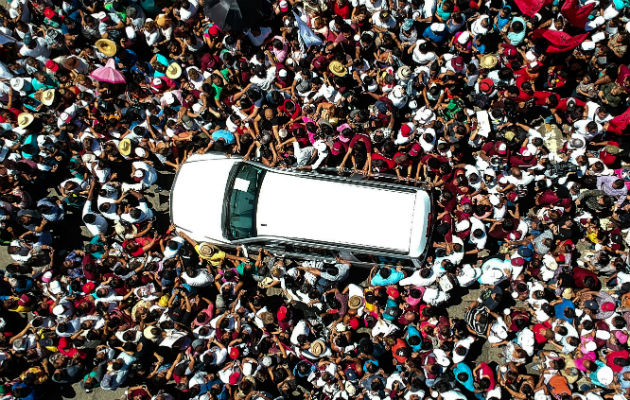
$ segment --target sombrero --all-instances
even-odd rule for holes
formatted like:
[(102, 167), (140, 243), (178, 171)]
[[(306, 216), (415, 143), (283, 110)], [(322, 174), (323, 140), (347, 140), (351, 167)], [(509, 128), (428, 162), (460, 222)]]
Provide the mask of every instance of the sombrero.
[(337, 76), (342, 77), (346, 76), (347, 72), (348, 72), (346, 67), (338, 61), (332, 61), (329, 65), (329, 69), (333, 74)]
[(166, 72), (166, 76), (171, 79), (177, 79), (181, 76), (182, 72), (182, 68), (177, 63), (173, 62), (167, 67)]
[(95, 45), (98, 51), (104, 54), (104, 55), (108, 57), (112, 57), (116, 54), (117, 50), (117, 46), (116, 46), (115, 42), (112, 41), (108, 39), (100, 39), (95, 42)]
[(482, 55), (480, 62), (480, 65), (482, 69), (490, 69), (494, 68), (497, 64), (498, 60), (496, 56), (492, 54)]
[(53, 104), (55, 96), (55, 89), (49, 89), (44, 91), (43, 90), (41, 97), (41, 101), (44, 105), (49, 106)]
[(121, 155), (126, 156), (130, 155), (131, 154), (132, 148), (132, 143), (130, 139), (126, 138), (125, 138), (120, 141), (120, 142), (118, 146), (119, 151)]
[(29, 126), (34, 120), (34, 116), (32, 114), (24, 112), (24, 113), (19, 114), (17, 119), (18, 127), (21, 128), (25, 128)]

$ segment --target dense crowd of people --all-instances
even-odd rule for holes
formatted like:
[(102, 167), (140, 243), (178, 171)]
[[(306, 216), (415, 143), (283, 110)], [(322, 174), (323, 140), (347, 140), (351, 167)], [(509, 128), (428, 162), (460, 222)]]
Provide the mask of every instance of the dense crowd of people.
[[(226, 2), (227, 7), (241, 7), (241, 12), (220, 13), (215, 0), (13, 0), (0, 16), (0, 238), (13, 262), (2, 266), (0, 292), (0, 399), (47, 399), (64, 394), (76, 383), (86, 392), (126, 388), (126, 399), (272, 400), (323, 399), (403, 400), (438, 399), (620, 400), (630, 398), (630, 270), (628, 264), (630, 217), (628, 135), (630, 131), (630, 3), (625, 0), (424, 0), (283, 0), (270, 4), (243, 0)], [(409, 269), (393, 260), (373, 257), (371, 271), (363, 277), (351, 256), (333, 263), (281, 258), (265, 250), (248, 255), (192, 239), (169, 224), (163, 204), (174, 173), (192, 153), (220, 152), (273, 167), (360, 174), (369, 179), (386, 174), (409, 186), (425, 181), (435, 197), (434, 232), (429, 253), (421, 268)], [(267, 16), (241, 29), (238, 20), (256, 8)], [(460, 303), (462, 295), (479, 292), (477, 301)], [(379, 209), (396, 204), (374, 204), (372, 218), (379, 219)], [(326, 207), (354, 206), (332, 198)], [(501, 356), (488, 356), (490, 347), (499, 347)], [(277, 200), (291, 201), (289, 188)]]

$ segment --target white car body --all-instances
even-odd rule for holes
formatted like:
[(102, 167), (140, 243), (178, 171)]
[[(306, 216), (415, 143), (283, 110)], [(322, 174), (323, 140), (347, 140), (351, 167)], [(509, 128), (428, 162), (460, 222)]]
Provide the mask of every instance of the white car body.
[[(250, 247), (263, 246), (271, 251), (284, 248), (286, 244), (331, 250), (348, 251), (354, 254), (377, 255), (414, 260), (422, 259), (430, 239), (432, 206), (430, 194), (422, 188), (364, 180), (359, 181), (316, 173), (306, 173), (274, 169), (236, 157), (228, 158), (222, 154), (192, 155), (180, 168), (173, 184), (170, 203), (171, 221), (196, 241), (206, 241), (218, 244)], [(250, 180), (235, 176), (237, 169), (245, 178), (247, 173), (257, 175)], [(241, 216), (235, 210), (247, 208)], [(243, 223), (246, 232), (240, 232), (241, 227), (238, 223)], [(233, 207), (231, 199), (239, 205)], [(260, 175), (261, 183), (256, 180)]]

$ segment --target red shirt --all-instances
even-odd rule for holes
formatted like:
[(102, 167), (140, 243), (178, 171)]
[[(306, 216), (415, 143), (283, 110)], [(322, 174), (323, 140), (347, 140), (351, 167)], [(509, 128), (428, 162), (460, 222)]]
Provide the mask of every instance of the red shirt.
[(333, 11), (335, 15), (339, 16), (344, 19), (349, 19), (351, 14), (351, 10), (349, 2), (346, 2), (344, 6), (339, 6), (338, 2), (336, 0), (334, 3)]
[(620, 351), (615, 351), (611, 352), (606, 355), (606, 362), (609, 367), (614, 371), (612, 372), (619, 373), (624, 368), (614, 363), (614, 361), (617, 358), (625, 359), (626, 360), (630, 357), (630, 353), (626, 350), (622, 350)]
[(557, 97), (558, 101), (560, 101), (560, 96), (552, 92), (546, 91), (535, 91), (533, 95), (533, 96), (535, 100), (535, 104), (539, 106), (546, 106), (546, 102), (549, 97), (553, 96)]
[(584, 282), (585, 278), (589, 276), (593, 278), (597, 283), (596, 288), (599, 288), (601, 285), (599, 280), (596, 274), (586, 269), (577, 266), (572, 269), (574, 282), (576, 287), (580, 289), (586, 288)]
[(549, 321), (545, 321), (544, 323), (539, 323), (534, 325), (533, 330), (535, 337), (536, 343), (540, 344), (545, 343), (549, 340), (542, 334), (543, 330), (547, 329), (551, 329), (551, 325)]

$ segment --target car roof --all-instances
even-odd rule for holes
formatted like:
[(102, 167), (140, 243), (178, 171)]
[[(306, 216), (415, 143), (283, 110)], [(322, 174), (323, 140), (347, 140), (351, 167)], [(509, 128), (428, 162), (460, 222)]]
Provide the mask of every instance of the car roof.
[(331, 180), (283, 173), (271, 172), (265, 176), (259, 195), (256, 219), (257, 231), (258, 236), (277, 236), (342, 245), (347, 245), (383, 249), (399, 253), (408, 254), (410, 250), (414, 212), (422, 214), (427, 212), (424, 202), (415, 203), (417, 191), (367, 185), (363, 183), (355, 184), (340, 180)]

